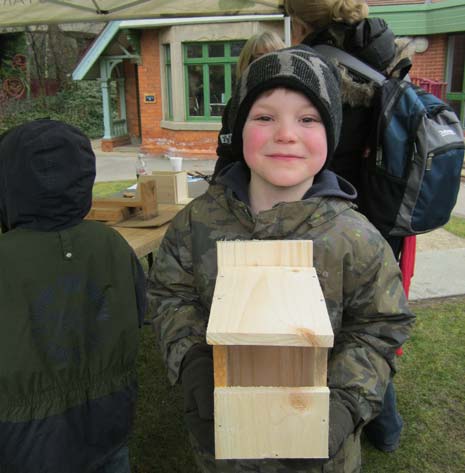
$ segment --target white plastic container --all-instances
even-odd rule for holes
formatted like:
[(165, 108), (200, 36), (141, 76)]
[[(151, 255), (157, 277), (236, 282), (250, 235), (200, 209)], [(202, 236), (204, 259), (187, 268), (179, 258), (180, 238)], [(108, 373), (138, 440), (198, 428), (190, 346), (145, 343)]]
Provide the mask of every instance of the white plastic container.
[(169, 157), (170, 162), (172, 170), (176, 172), (182, 171), (182, 167), (183, 159), (182, 157)]

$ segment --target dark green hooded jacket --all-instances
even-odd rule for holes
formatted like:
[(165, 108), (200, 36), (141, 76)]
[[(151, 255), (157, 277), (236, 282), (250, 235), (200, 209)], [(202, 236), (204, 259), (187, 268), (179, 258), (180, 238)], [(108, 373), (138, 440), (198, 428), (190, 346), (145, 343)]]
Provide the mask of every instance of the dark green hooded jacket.
[(0, 470), (15, 473), (91, 473), (126, 442), (133, 418), (137, 387), (135, 369), (139, 328), (145, 309), (144, 276), (133, 251), (118, 233), (102, 224), (83, 220), (90, 208), (95, 171), (95, 158), (88, 139), (76, 128), (49, 120), (38, 120), (11, 130), (0, 142), (0, 215), (3, 232), (0, 239)]

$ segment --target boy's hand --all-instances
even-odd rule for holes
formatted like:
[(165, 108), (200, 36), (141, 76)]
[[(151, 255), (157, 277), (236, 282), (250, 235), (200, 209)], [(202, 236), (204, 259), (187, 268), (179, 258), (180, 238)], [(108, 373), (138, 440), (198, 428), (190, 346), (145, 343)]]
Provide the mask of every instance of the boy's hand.
[(196, 345), (189, 350), (184, 360), (181, 377), (181, 381), (183, 389), (185, 418), (188, 429), (194, 436), (202, 448), (212, 453), (214, 452), (214, 428), (213, 419), (214, 409), (213, 392), (214, 388), (213, 377), (213, 361), (210, 347), (200, 345)]
[(191, 362), (182, 372), (182, 383), (184, 394), (184, 400), (186, 412), (197, 410), (200, 418), (213, 420), (213, 359), (206, 357), (201, 357)]
[(337, 453), (346, 439), (354, 430), (354, 422), (350, 411), (341, 401), (332, 397), (330, 400), (329, 423), (329, 458), (333, 458)]

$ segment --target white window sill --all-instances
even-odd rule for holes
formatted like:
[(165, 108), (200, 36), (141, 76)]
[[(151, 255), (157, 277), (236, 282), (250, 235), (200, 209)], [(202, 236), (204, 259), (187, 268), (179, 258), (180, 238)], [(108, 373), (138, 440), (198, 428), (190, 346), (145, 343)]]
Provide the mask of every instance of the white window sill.
[(182, 122), (174, 121), (162, 120), (160, 124), (162, 128), (173, 130), (202, 131), (219, 131), (221, 128), (221, 122)]

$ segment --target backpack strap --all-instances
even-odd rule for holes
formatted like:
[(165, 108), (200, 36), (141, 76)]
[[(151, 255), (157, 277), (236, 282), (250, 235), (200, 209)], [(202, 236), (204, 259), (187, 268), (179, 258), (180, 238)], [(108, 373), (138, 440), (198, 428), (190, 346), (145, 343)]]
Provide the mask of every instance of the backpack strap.
[(378, 85), (382, 85), (386, 78), (385, 76), (352, 55), (338, 48), (328, 45), (321, 44), (313, 46), (314, 49), (323, 56), (335, 60), (347, 68), (352, 72), (366, 80), (375, 82)]

